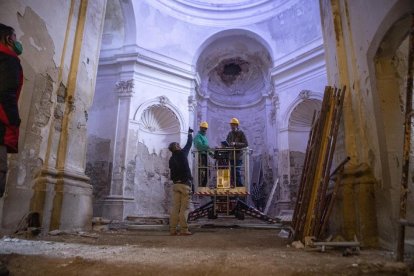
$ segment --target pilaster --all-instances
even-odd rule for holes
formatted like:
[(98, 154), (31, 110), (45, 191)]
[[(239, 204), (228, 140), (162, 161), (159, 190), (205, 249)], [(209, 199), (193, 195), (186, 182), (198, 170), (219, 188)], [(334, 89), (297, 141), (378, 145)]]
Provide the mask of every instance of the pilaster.
[(133, 79), (123, 81), (116, 82), (116, 92), (118, 97), (117, 120), (113, 148), (113, 165), (110, 192), (109, 196), (104, 199), (102, 210), (103, 216), (110, 219), (123, 220), (126, 216), (127, 210), (131, 209), (134, 201), (134, 198), (129, 195), (125, 194), (126, 175), (128, 159), (127, 154), (128, 138), (129, 120), (131, 100), (134, 93), (134, 84)]

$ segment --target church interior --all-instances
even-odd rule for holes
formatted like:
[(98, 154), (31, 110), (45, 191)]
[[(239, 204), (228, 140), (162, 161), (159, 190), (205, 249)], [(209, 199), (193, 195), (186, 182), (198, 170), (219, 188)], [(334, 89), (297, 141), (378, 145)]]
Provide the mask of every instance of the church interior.
[[(327, 87), (344, 89), (340, 116), (333, 149), (331, 171), (345, 160), (327, 227), (327, 236), (342, 237), (343, 241), (358, 241), (362, 248), (384, 250), (400, 261), (414, 252), (414, 227), (413, 163), (411, 105), (408, 100), (413, 92), (414, 62), (414, 0), (82, 0), (58, 1), (2, 0), (0, 4), (0, 22), (13, 27), (25, 50), (20, 58), (24, 74), (24, 82), (19, 104), (21, 121), (18, 153), (9, 155), (6, 191), (0, 202), (0, 227), (4, 243), (29, 214), (38, 214), (41, 236), (54, 231), (93, 233), (96, 220), (107, 220), (123, 225), (137, 221), (168, 221), (172, 200), (172, 185), (168, 163), (170, 156), (168, 145), (175, 141), (184, 146), (189, 128), (197, 132), (201, 122), (208, 122), (207, 135), (211, 148), (218, 148), (230, 130), (229, 122), (236, 117), (249, 143), (249, 157), (245, 175), (249, 182), (260, 182), (266, 206), (266, 217), (294, 219), (301, 190), (315, 117), (323, 111)], [(192, 209), (204, 204), (204, 198), (192, 196)], [(25, 255), (25, 251), (11, 251), (0, 250), (0, 256), (12, 253)], [(194, 155), (189, 154), (189, 161), (196, 174)], [(236, 221), (245, 228), (251, 220)], [(205, 275), (218, 275), (224, 271), (209, 271)], [(188, 271), (181, 271), (182, 275), (193, 275)]]

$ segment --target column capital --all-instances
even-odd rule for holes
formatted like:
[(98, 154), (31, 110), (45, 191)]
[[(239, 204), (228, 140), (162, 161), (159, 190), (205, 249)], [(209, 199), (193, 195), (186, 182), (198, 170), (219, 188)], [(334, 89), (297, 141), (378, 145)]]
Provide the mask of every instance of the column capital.
[(132, 97), (133, 93), (134, 95), (134, 89), (133, 91), (134, 85), (134, 80), (132, 79), (128, 80), (123, 80), (116, 82), (115, 87), (116, 85), (116, 91), (119, 97)]

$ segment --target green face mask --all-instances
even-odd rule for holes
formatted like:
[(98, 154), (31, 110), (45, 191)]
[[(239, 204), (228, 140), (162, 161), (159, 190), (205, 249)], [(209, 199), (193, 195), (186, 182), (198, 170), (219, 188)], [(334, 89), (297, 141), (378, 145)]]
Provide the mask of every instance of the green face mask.
[(17, 55), (21, 55), (23, 51), (23, 47), (21, 43), (17, 41), (14, 41), (13, 49), (14, 51)]

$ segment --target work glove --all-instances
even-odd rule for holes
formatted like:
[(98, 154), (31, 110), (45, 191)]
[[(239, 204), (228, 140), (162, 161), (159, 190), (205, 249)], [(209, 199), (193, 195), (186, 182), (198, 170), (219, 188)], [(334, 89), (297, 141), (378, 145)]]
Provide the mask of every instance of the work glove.
[(188, 129), (188, 133), (190, 133), (190, 134), (194, 132), (194, 130), (190, 128)]

